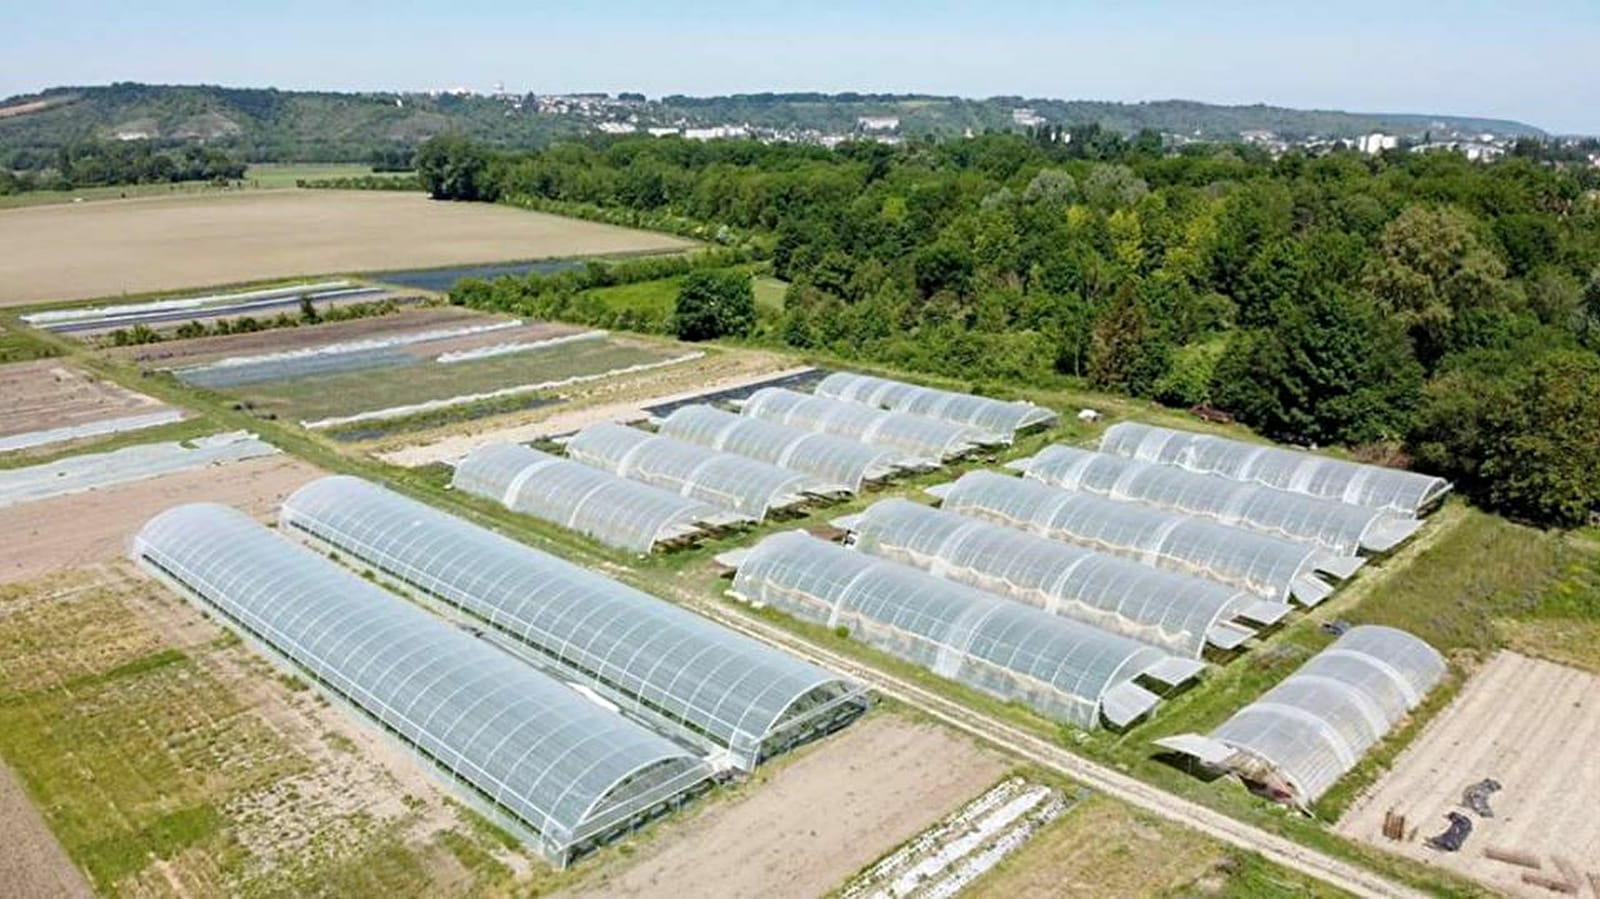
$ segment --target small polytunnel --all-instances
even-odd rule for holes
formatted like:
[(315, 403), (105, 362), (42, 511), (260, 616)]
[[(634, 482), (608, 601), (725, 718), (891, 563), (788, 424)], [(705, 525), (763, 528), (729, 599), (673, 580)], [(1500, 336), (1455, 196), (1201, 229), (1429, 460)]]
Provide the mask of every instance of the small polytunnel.
[(738, 415), (703, 405), (690, 405), (675, 409), (659, 426), (662, 435), (716, 450), (733, 453), (814, 476), (826, 482), (843, 485), (852, 493), (859, 492), (865, 483), (884, 479), (900, 471), (930, 467), (931, 463), (891, 449), (871, 445), (835, 435), (808, 431), (756, 418)]
[(892, 448), (919, 458), (944, 461), (1002, 441), (998, 436), (973, 427), (918, 415), (885, 411), (861, 404), (777, 388), (763, 388), (744, 401), (740, 408), (740, 414), (810, 431), (832, 434), (865, 443)]
[(1019, 431), (1054, 424), (1060, 417), (1051, 410), (1026, 402), (1008, 402), (980, 396), (937, 389), (884, 378), (846, 372), (836, 372), (823, 379), (815, 388), (816, 395), (854, 402), (898, 412), (916, 414), (976, 427), (1011, 442)]

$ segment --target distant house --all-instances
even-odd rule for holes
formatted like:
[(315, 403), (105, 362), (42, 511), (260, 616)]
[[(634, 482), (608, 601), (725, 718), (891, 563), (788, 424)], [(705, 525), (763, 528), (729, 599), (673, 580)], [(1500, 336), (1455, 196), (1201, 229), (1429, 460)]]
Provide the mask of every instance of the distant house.
[(891, 116), (863, 116), (857, 118), (857, 126), (859, 130), (866, 132), (887, 132), (899, 130), (900, 125), (900, 118)]
[(657, 137), (672, 135), (677, 135), (681, 133), (679, 127), (661, 126), (653, 126), (646, 129), (649, 135)]
[(705, 141), (719, 139), (746, 138), (750, 135), (749, 127), (741, 125), (717, 125), (703, 128), (685, 128), (682, 135), (687, 139)]
[(1039, 115), (1033, 108), (1012, 108), (1011, 113), (1013, 124), (1022, 127), (1036, 127), (1046, 123), (1046, 119)]
[(608, 121), (597, 124), (597, 129), (603, 133), (616, 135), (634, 133), (637, 129), (634, 124), (627, 122)]
[(1364, 154), (1376, 155), (1386, 150), (1393, 149), (1398, 146), (1398, 137), (1394, 135), (1375, 132), (1358, 137), (1357, 142), (1357, 149)]

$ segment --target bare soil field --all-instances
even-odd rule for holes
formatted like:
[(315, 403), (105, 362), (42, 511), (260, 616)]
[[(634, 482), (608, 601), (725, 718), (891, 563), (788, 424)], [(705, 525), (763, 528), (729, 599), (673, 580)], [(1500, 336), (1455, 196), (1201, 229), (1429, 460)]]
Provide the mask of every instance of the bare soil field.
[(0, 212), (0, 245), (8, 249), (0, 259), (0, 305), (81, 299), (243, 282), (278, 277), (642, 251), (669, 251), (690, 245), (675, 237), (486, 204), (433, 202), (420, 193), (317, 190), (245, 192), (215, 196), (164, 197), (115, 202), (38, 206)]
[(834, 889), (857, 871), (989, 788), (1011, 766), (1008, 759), (941, 728), (885, 713), (857, 723), (761, 773), (737, 795), (676, 821), (670, 821), (626, 863), (617, 860), (609, 867), (596, 869), (571, 895), (585, 897), (816, 897)]
[[(1391, 771), (1355, 803), (1337, 825), (1342, 834), (1469, 876), (1499, 891), (1517, 896), (1549, 896), (1548, 890), (1521, 882), (1523, 868), (1484, 857), (1487, 846), (1526, 853), (1538, 858), (1542, 875), (1562, 879), (1559, 858), (1575, 865), (1580, 875), (1600, 873), (1600, 763), (1596, 765), (1596, 747), (1600, 745), (1600, 676), (1503, 651), (1476, 673), (1460, 694), (1399, 757)], [(1446, 829), (1445, 813), (1460, 809), (1464, 788), (1485, 778), (1497, 779), (1504, 788), (1488, 799), (1495, 816), (1485, 819), (1467, 811), (1475, 829), (1459, 852), (1449, 853), (1428, 849), (1423, 840)], [(1417, 828), (1416, 838), (1393, 843), (1380, 835), (1385, 815), (1390, 809), (1406, 817), (1407, 828)], [(1594, 895), (1585, 883), (1574, 895)]]
[(77, 899), (94, 895), (83, 876), (58, 843), (8, 767), (0, 760), (0, 847), (0, 883), (4, 884), (7, 895), (20, 899)]
[(125, 389), (113, 383), (97, 379), (59, 360), (41, 360), (0, 366), (0, 437), (22, 434), (159, 411), (167, 407), (157, 400)]

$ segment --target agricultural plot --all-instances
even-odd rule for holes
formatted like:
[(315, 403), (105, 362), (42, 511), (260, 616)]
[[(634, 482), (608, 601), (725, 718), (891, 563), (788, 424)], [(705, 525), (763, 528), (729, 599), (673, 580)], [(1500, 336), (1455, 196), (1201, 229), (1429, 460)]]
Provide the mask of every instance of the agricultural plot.
[(344, 280), (306, 282), (242, 291), (166, 298), (142, 302), (81, 306), (44, 310), (20, 316), (21, 320), (34, 327), (60, 334), (92, 339), (120, 329), (144, 328), (159, 331), (171, 330), (190, 322), (209, 323), (222, 319), (265, 319), (298, 312), (303, 302), (310, 302), (316, 310), (328, 311), (351, 304), (393, 300), (380, 288)]
[(0, 367), (0, 453), (36, 448), (102, 435), (151, 427), (179, 420), (183, 413), (153, 399), (96, 378), (65, 363), (48, 359)]

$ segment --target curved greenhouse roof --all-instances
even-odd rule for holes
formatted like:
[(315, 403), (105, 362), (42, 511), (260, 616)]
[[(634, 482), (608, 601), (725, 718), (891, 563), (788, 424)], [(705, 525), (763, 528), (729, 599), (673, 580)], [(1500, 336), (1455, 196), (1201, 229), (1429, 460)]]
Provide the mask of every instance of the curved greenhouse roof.
[(918, 415), (885, 411), (860, 404), (778, 388), (763, 388), (750, 396), (740, 408), (742, 415), (816, 432), (827, 433), (870, 444), (887, 447), (921, 458), (942, 461), (962, 455), (980, 447), (1002, 441), (996, 436), (972, 427)]
[(929, 463), (891, 449), (874, 446), (830, 434), (812, 432), (757, 418), (737, 415), (702, 404), (679, 407), (662, 422), (660, 429), (662, 435), (716, 450), (733, 453), (817, 477), (827, 482), (844, 485), (852, 493), (859, 491), (865, 482), (883, 479), (901, 469), (927, 467)]
[(1198, 757), (1215, 767), (1228, 768), (1303, 806), (1315, 801), (1349, 770), (1440, 682), (1445, 670), (1444, 658), (1430, 646), (1405, 632), (1379, 625), (1353, 628), (1256, 701), (1241, 709), (1208, 736), (1182, 735), (1157, 741), (1158, 745)]
[(1448, 492), (1451, 484), (1442, 478), (1379, 466), (1352, 462), (1279, 447), (1252, 444), (1221, 437), (1124, 421), (1107, 429), (1100, 442), (1100, 451), (1141, 461), (1174, 466), (1202, 474), (1212, 474), (1300, 494), (1414, 516), (1431, 506)]
[(812, 476), (731, 453), (712, 451), (697, 445), (613, 423), (599, 423), (586, 428), (573, 437), (566, 447), (570, 456), (581, 463), (761, 520), (771, 511), (797, 506), (813, 497), (846, 492), (844, 485), (828, 484)]
[(225, 506), (196, 504), (171, 509), (150, 520), (132, 542), (133, 557), (326, 689), (357, 708), (469, 789), (474, 801), (532, 836), (546, 857), (562, 865), (571, 854), (644, 817), (711, 777), (711, 767), (685, 749), (583, 698), (573, 690)]
[(1023, 701), (1045, 716), (1087, 728), (1104, 720), (1123, 727), (1151, 710), (1160, 699), (1133, 681), (1142, 674), (1173, 685), (1198, 675), (1201, 663), (1170, 656), (1162, 650), (899, 564), (813, 538), (801, 532), (786, 532), (768, 537), (741, 558), (732, 589), (735, 594), (758, 605), (772, 605), (798, 617), (833, 627), (847, 627), (854, 638), (1001, 699)]
[(650, 552), (656, 545), (683, 539), (707, 530), (754, 519), (602, 470), (516, 444), (492, 444), (478, 448), (457, 465), (452, 480), (453, 488), (498, 502), (508, 508), (584, 534), (611, 546), (641, 554)]
[(835, 372), (822, 380), (815, 388), (816, 395), (864, 404), (897, 412), (916, 414), (975, 427), (1011, 442), (1018, 431), (1041, 425), (1053, 424), (1059, 418), (1054, 411), (1025, 402), (1009, 402), (967, 394), (925, 387), (889, 379), (846, 372)]
[(627, 711), (690, 739), (729, 750), (736, 764), (748, 770), (764, 756), (861, 707), (859, 689), (836, 675), (722, 628), (669, 603), (365, 481), (346, 475), (317, 479), (290, 496), (281, 509), (284, 528), (299, 530), (446, 605), (463, 611), (516, 643), (518, 654), (588, 686)]
[(881, 501), (849, 521), (856, 548), (873, 555), (907, 564), (1180, 655), (1199, 657), (1208, 641), (1231, 649), (1253, 634), (1253, 630), (1229, 622), (1236, 617), (1254, 615), (1267, 624), (1279, 620), (1287, 609), (1208, 581), (1163, 570), (905, 500), (895, 499)]
[(1279, 602), (1288, 602), (1291, 597), (1308, 606), (1322, 602), (1334, 588), (1317, 574), (1322, 571), (1336, 578), (1349, 578), (1364, 562), (1359, 556), (1342, 556), (1315, 546), (1139, 503), (1123, 502), (1088, 493), (1065, 490), (1036, 481), (976, 469), (952, 484), (935, 489), (945, 509), (1176, 571), (1205, 578)]
[(1129, 500), (1301, 542), (1311, 543), (1338, 554), (1351, 555), (1362, 549), (1379, 553), (1397, 546), (1420, 528), (1420, 521), (1369, 508), (1320, 499), (1218, 477), (1055, 444), (1030, 459), (1011, 464), (1036, 481), (1120, 500)]

